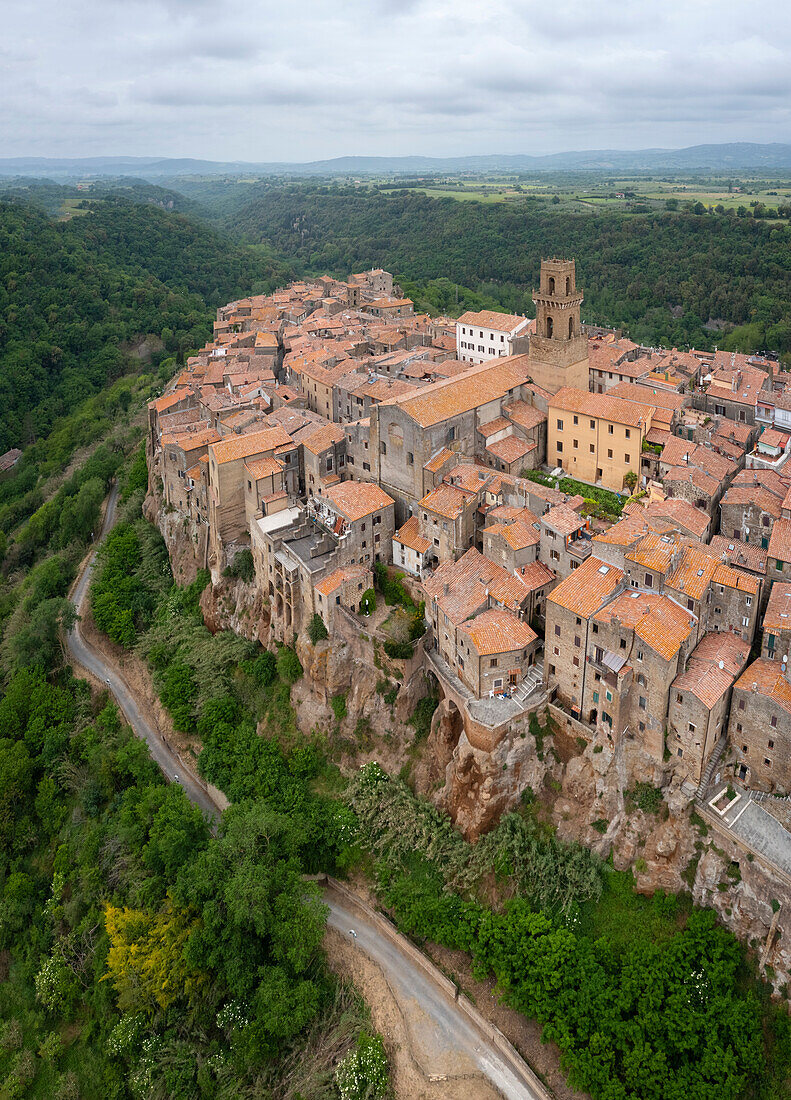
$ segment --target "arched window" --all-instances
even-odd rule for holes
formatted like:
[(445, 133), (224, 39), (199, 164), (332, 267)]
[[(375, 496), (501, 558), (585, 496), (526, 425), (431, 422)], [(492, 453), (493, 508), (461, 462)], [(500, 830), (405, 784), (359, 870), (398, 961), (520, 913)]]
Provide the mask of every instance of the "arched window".
[(555, 278), (550, 276), (548, 279), (548, 291), (549, 295), (555, 295)]
[(571, 282), (570, 277), (566, 277), (566, 296), (570, 295), (571, 291)]
[(569, 339), (571, 339), (574, 333), (574, 317), (569, 317), (568, 332)]
[(548, 338), (552, 338), (553, 334), (553, 320), (551, 316), (547, 316), (546, 321), (546, 334)]

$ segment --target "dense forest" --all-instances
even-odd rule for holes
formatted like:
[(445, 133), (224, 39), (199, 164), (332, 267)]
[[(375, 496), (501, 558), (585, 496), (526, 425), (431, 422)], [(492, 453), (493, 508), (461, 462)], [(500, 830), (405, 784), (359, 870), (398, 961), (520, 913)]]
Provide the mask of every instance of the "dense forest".
[(208, 226), (169, 211), (110, 196), (69, 221), (51, 221), (42, 211), (22, 203), (0, 203), (0, 450), (27, 444), (48, 433), (57, 419), (125, 373), (139, 367), (140, 344), (146, 341), (144, 355), (160, 359), (203, 344), (210, 334), (214, 309), (235, 295), (271, 289), (287, 277), (287, 269), (274, 261), (267, 250), (235, 245)]
[(404, 192), (385, 194), (338, 187), (296, 185), (260, 188), (258, 195), (227, 218), (230, 228), (252, 240), (266, 242), (309, 272), (329, 271), (340, 275), (369, 266), (383, 266), (407, 281), (419, 305), (454, 308), (457, 284), (483, 294), (508, 309), (532, 313), (530, 289), (537, 284), (541, 256), (560, 255), (576, 258), (579, 282), (585, 292), (584, 319), (592, 323), (626, 327), (637, 342), (706, 348), (716, 345), (750, 351), (769, 348), (791, 356), (791, 226), (758, 221), (679, 212), (626, 216), (609, 213), (569, 214), (538, 203), (517, 205), (460, 202)]

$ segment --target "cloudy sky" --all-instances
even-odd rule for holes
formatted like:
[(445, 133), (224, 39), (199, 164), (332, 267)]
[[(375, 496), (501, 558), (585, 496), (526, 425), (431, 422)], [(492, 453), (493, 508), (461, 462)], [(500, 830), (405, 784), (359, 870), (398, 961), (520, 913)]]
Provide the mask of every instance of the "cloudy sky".
[(791, 5), (785, 0), (564, 0), (323, 0), (37, 0), (4, 0), (0, 61), (0, 156), (154, 155), (249, 160), (305, 160), (344, 155), (548, 153), (572, 149), (657, 147), (726, 141), (791, 141)]

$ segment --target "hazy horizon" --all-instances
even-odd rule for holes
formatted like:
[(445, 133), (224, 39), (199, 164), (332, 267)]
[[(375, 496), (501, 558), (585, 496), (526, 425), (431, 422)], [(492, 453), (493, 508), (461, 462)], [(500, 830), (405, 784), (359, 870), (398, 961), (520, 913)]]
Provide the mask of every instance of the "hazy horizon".
[(304, 162), (347, 156), (549, 155), (567, 151), (665, 149), (743, 141), (762, 143), (791, 141), (791, 10), (775, 0), (760, 0), (751, 6), (670, 0), (650, 13), (604, 0), (595, 8), (575, 0), (554, 11), (536, 2), (449, 0), (404, 0), (396, 7), (381, 0), (348, 0), (339, 11), (309, 0), (294, 10), (267, 1), (253, 9), (234, 0), (41, 1), (34, 22), (23, 0), (9, 0), (4, 11), (7, 34), (0, 48), (3, 113), (0, 129), (3, 157), (136, 156), (248, 162)]

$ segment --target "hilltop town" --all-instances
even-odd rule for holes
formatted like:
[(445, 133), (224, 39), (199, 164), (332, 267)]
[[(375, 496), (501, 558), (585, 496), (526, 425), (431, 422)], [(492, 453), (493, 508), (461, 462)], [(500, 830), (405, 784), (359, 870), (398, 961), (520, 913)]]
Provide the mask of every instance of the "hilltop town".
[[(614, 331), (584, 326), (574, 261), (543, 260), (533, 319), (489, 311), (464, 313), (459, 318), (420, 316), (386, 270), (294, 283), (283, 290), (230, 303), (218, 310), (212, 341), (189, 361), (148, 411), (149, 510), (165, 536), (177, 578), (186, 581), (203, 567), (212, 573), (208, 618), (270, 645), (295, 641), (316, 695), (325, 704), (341, 690), (363, 708), (363, 685), (389, 677), (397, 688), (396, 714), (403, 722), (427, 693), (439, 698), (420, 784), (474, 838), (530, 790), (547, 783), (560, 793), (551, 810), (560, 835), (576, 836), (635, 870), (646, 889), (687, 884), (741, 934), (764, 940), (776, 971), (788, 974), (791, 958), (777, 937), (780, 904), (791, 905), (791, 668), (791, 381), (770, 357), (641, 347)], [(623, 808), (631, 790), (661, 789), (668, 812), (657, 829), (640, 831)], [(716, 834), (717, 847), (702, 853), (690, 813)], [(536, 734), (539, 720), (557, 730), (555, 751), (543, 753)], [(246, 576), (227, 599), (229, 577)]]

